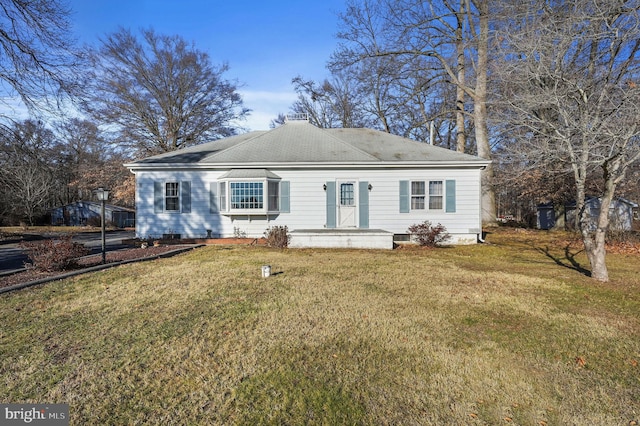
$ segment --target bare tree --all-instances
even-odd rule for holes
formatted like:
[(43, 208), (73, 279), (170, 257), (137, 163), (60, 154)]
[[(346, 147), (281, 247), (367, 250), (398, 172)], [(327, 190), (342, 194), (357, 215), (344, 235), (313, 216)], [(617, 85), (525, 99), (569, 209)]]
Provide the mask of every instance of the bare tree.
[(93, 191), (99, 186), (105, 186), (105, 184), (92, 185), (91, 179), (87, 179), (87, 176), (104, 167), (105, 160), (110, 156), (113, 149), (109, 147), (96, 124), (89, 121), (76, 118), (66, 120), (54, 123), (54, 130), (60, 143), (60, 147), (51, 159), (56, 165), (56, 175), (58, 183), (57, 200), (58, 204), (67, 204), (75, 201), (91, 199)]
[(54, 129), (58, 143), (58, 148), (51, 158), (50, 163), (55, 166), (57, 204), (64, 204), (80, 200), (89, 200), (93, 198), (95, 189), (99, 187), (105, 187), (111, 189), (110, 202), (126, 206), (135, 206), (135, 184), (134, 175), (122, 165), (132, 159), (115, 147), (109, 145), (99, 127), (94, 122), (75, 118), (55, 123)]
[(16, 123), (10, 128), (5, 129), (0, 136), (0, 191), (4, 216), (27, 222), (31, 225), (51, 206), (54, 195), (55, 183), (54, 168), (49, 160), (58, 147), (53, 133), (40, 122), (28, 120), (22, 123)]
[[(440, 81), (453, 84), (456, 88), (455, 115), (458, 151), (466, 148), (465, 101), (467, 97), (472, 100), (475, 137), (477, 156), (491, 160), (487, 110), (489, 55), (489, 0), (432, 0), (428, 1), (406, 0), (351, 0), (348, 4), (347, 12), (342, 15), (343, 29), (338, 36), (345, 42), (333, 56), (332, 67), (343, 66), (377, 57), (393, 57), (404, 64), (420, 64), (412, 71), (414, 78), (418, 76), (424, 81)], [(483, 172), (483, 222), (493, 224), (496, 220), (495, 197), (493, 186), (493, 168), (490, 164)], [(421, 89), (426, 92), (434, 85), (422, 85)]]
[[(601, 281), (609, 280), (605, 259), (605, 239), (609, 224), (609, 209), (617, 188), (624, 179), (626, 171), (640, 158), (640, 131), (638, 121), (640, 114), (640, 5), (637, 1), (623, 2), (604, 0), (576, 0), (550, 3), (542, 0), (505, 6), (504, 15), (509, 17), (501, 25), (496, 47), (503, 50), (503, 60), (495, 70), (503, 82), (502, 101), (507, 118), (518, 141), (509, 152), (510, 161), (521, 165), (524, 170), (552, 170), (573, 175), (574, 195), (579, 213), (578, 224), (591, 267), (591, 277)], [(591, 226), (585, 201), (589, 195), (600, 197), (600, 210), (595, 226)], [(599, 188), (599, 194), (591, 192)]]
[[(74, 41), (71, 36), (69, 16), (71, 12), (63, 1), (58, 0), (38, 1), (10, 0), (0, 0), (0, 78), (4, 83), (4, 89), (9, 91), (8, 97), (18, 96), (27, 108), (33, 112), (46, 107), (51, 96), (59, 98), (70, 89), (69, 85), (72, 80), (72, 70), (79, 64), (79, 56), (73, 52)], [(6, 102), (4, 96), (2, 102), (10, 108), (15, 106)], [(5, 113), (5, 118), (13, 118)]]
[(85, 110), (102, 123), (117, 127), (117, 142), (122, 146), (129, 143), (142, 154), (165, 152), (235, 134), (237, 127), (236, 122), (244, 118), (248, 113), (237, 90), (237, 84), (223, 78), (223, 74), (229, 69), (227, 63), (217, 66), (211, 65), (209, 55), (198, 50), (178, 36), (157, 35), (153, 30), (142, 30), (142, 42), (128, 30), (121, 29), (103, 39), (101, 47), (92, 54), (93, 67), (86, 82), (87, 95), (83, 104)]
[(279, 113), (277, 117), (271, 120), (269, 127), (274, 130), (277, 126), (278, 127), (286, 122), (286, 114), (282, 113)]
[(295, 90), (298, 95), (298, 99), (291, 107), (292, 113), (302, 113), (307, 114), (311, 123), (320, 128), (330, 128), (341, 127), (346, 128), (367, 127), (368, 116), (362, 108), (362, 93), (357, 80), (348, 76), (336, 72), (331, 80), (325, 79), (322, 83), (317, 83), (311, 80), (305, 80), (301, 76), (295, 77), (292, 81)]

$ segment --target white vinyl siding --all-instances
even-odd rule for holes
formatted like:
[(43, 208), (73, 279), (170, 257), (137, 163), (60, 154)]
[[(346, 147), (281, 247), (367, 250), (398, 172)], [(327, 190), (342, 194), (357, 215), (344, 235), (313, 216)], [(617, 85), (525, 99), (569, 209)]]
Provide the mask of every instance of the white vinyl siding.
[[(229, 170), (159, 171), (137, 172), (137, 235), (144, 237), (166, 233), (169, 229), (186, 237), (204, 237), (209, 229), (214, 236), (233, 237), (235, 228), (254, 238), (261, 238), (269, 226), (286, 226), (292, 231), (298, 229), (323, 229), (329, 227), (327, 212), (327, 182), (337, 182), (357, 179), (361, 204), (363, 190), (369, 183), (373, 189), (366, 191), (368, 199), (368, 229), (379, 229), (399, 234), (405, 234), (409, 226), (426, 220), (443, 224), (454, 238), (475, 238), (473, 234), (481, 231), (480, 200), (480, 169), (368, 169), (364, 170), (283, 168), (272, 170), (281, 177), (279, 192), (280, 212), (269, 211), (275, 202), (266, 195), (264, 211), (254, 214), (230, 214), (224, 211), (226, 206), (230, 204), (228, 183), (218, 179)], [(164, 212), (154, 213), (154, 182), (178, 182), (191, 181), (191, 214), (187, 215)], [(442, 208), (430, 211), (427, 204), (423, 210), (410, 209), (411, 185), (413, 181), (427, 182), (425, 196), (429, 198), (428, 181), (442, 181)], [(398, 205), (402, 190), (402, 182), (406, 182), (407, 213), (400, 213)], [(218, 207), (212, 211), (210, 186), (216, 183)], [(364, 227), (363, 210), (359, 210), (359, 227)]]

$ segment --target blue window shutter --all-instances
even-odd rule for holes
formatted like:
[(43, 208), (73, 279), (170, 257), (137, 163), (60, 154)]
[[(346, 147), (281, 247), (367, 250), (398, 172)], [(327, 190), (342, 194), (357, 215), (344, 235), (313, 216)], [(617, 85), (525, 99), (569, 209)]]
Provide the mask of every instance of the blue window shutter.
[(336, 228), (337, 224), (337, 220), (336, 216), (337, 214), (336, 199), (336, 182), (327, 181), (326, 184), (326, 228)]
[(279, 208), (280, 213), (290, 213), (290, 181), (280, 181)]
[(448, 213), (456, 212), (456, 180), (446, 180), (446, 207), (445, 211)]
[(181, 184), (181, 213), (191, 213), (191, 182), (183, 181)]
[(369, 228), (369, 198), (368, 181), (360, 181), (359, 184), (359, 228)]
[(410, 209), (410, 192), (409, 194), (410, 186), (410, 181), (399, 181), (399, 209), (400, 213), (409, 213)]
[(157, 181), (154, 184), (154, 213), (160, 213), (164, 211), (164, 186), (163, 182)]
[(210, 213), (217, 213), (219, 212), (218, 201), (218, 192), (217, 190), (218, 186), (218, 182), (210, 182), (209, 185), (209, 201)]

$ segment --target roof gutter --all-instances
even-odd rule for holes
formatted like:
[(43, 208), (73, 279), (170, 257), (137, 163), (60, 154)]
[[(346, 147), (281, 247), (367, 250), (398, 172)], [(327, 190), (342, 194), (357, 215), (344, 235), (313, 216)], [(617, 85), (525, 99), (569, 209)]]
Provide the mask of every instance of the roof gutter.
[(324, 163), (310, 162), (294, 163), (290, 162), (274, 163), (213, 163), (209, 164), (193, 163), (126, 163), (123, 165), (132, 171), (155, 170), (204, 170), (237, 169), (267, 169), (271, 168), (286, 169), (394, 169), (412, 167), (417, 167), (421, 168), (425, 167), (442, 169), (451, 167), (471, 169), (484, 169), (492, 162), (489, 160), (479, 160), (475, 161), (447, 161), (419, 162), (415, 161), (411, 162), (373, 162), (351, 163)]

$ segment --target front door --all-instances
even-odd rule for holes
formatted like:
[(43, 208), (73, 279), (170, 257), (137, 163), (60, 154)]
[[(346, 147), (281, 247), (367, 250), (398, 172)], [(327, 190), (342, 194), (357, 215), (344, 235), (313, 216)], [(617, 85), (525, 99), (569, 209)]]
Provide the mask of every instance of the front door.
[(337, 194), (338, 200), (338, 227), (341, 228), (357, 227), (357, 206), (356, 199), (357, 195), (356, 190), (357, 186), (355, 181), (339, 181)]

